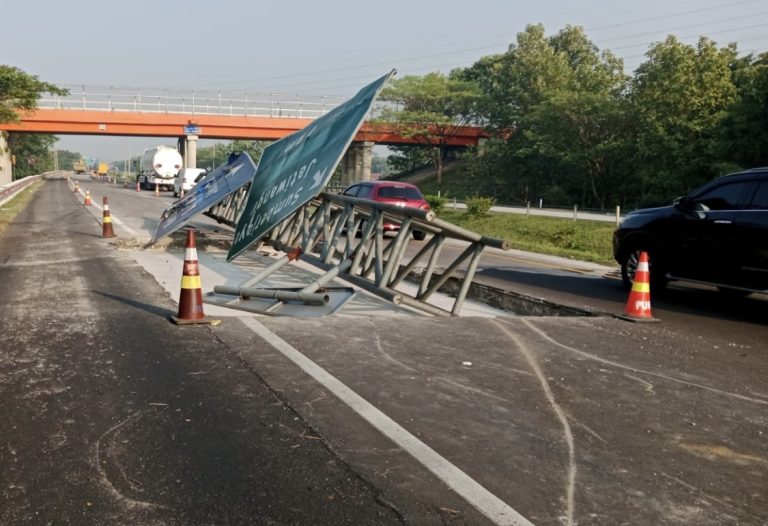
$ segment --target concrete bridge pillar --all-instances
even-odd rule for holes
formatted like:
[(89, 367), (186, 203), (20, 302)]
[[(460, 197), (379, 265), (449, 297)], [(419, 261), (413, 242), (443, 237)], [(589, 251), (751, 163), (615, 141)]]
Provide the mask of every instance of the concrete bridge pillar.
[(343, 186), (347, 186), (356, 182), (371, 180), (371, 170), (374, 142), (353, 142), (348, 149), (341, 163), (342, 173), (341, 182)]
[(4, 186), (12, 182), (12, 173), (11, 152), (9, 151), (5, 132), (0, 132), (0, 187)]
[(184, 166), (187, 168), (197, 168), (197, 147), (198, 135), (186, 135), (186, 142), (184, 160)]
[(177, 147), (180, 154), (181, 154), (184, 161), (183, 168), (196, 168), (197, 160), (196, 161), (197, 153), (197, 147), (198, 135), (187, 135), (179, 138)]

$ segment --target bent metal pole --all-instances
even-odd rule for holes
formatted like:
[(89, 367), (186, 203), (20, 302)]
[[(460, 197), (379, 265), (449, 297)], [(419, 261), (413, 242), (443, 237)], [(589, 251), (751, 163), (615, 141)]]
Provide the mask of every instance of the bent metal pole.
[(272, 299), (280, 301), (292, 301), (304, 303), (310, 305), (324, 305), (329, 303), (330, 299), (327, 294), (317, 293), (308, 293), (296, 291), (265, 289), (222, 286), (214, 286), (214, 293), (219, 294), (235, 295), (245, 299), (253, 297), (258, 298)]

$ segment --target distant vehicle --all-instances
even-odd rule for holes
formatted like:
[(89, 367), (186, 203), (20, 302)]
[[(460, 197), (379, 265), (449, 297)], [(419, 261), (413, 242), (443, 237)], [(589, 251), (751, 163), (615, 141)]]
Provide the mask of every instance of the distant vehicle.
[(86, 172), (88, 168), (86, 163), (84, 159), (79, 159), (81, 160), (75, 161), (73, 164), (73, 168), (76, 174), (82, 174)]
[(198, 168), (186, 168), (181, 170), (174, 179), (174, 185), (173, 196), (178, 197), (183, 193), (190, 191), (207, 173), (206, 169)]
[[(409, 183), (393, 181), (366, 181), (351, 185), (342, 192), (343, 195), (414, 208), (429, 210), (429, 206), (418, 187)], [(396, 223), (385, 223), (383, 227), (385, 232), (398, 232), (401, 226)], [(422, 241), (427, 233), (414, 230), (413, 235), (414, 239)]]
[(183, 160), (179, 152), (174, 148), (161, 145), (157, 147), (145, 150), (140, 160), (139, 167), (139, 174), (137, 180), (140, 186), (145, 189), (154, 190), (156, 186), (163, 190), (173, 190), (174, 184), (174, 179), (181, 169), (183, 164)]
[(109, 165), (106, 163), (99, 163), (97, 169), (97, 174), (100, 176), (106, 176), (109, 171)]
[(631, 287), (641, 251), (648, 252), (651, 274), (651, 286), (658, 289), (664, 287), (671, 279), (709, 284), (730, 295), (743, 296), (753, 292), (768, 293), (768, 167), (743, 171), (718, 178), (678, 199), (670, 206), (635, 211), (627, 215), (615, 232), (613, 239), (614, 257), (621, 266), (621, 273), (625, 287)]

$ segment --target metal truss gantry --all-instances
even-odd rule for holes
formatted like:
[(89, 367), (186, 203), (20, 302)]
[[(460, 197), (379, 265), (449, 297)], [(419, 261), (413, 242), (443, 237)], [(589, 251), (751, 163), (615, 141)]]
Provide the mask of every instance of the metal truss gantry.
[[(297, 257), (327, 272), (319, 282), (304, 289), (301, 293), (314, 293), (333, 277), (339, 277), (382, 298), (438, 316), (459, 315), (483, 251), (487, 246), (507, 250), (507, 241), (482, 236), (437, 218), (433, 212), (323, 192), (272, 229), (261, 241), (290, 256), (281, 257), (271, 272)], [(249, 190), (246, 186), (208, 210), (205, 214), (220, 222), (235, 227)], [(449, 311), (428, 301), (451, 276), (459, 280), (459, 290)], [(466, 248), (451, 261), (443, 260), (444, 271), (438, 268), (443, 246), (449, 238), (467, 243)], [(414, 232), (427, 234), (426, 240), (420, 250), (410, 257), (406, 252)], [(385, 223), (395, 223), (401, 226), (394, 237), (385, 236)], [(262, 271), (256, 280), (249, 281), (247, 292), (252, 293), (254, 283), (266, 277)], [(406, 279), (416, 287), (401, 286)], [(415, 293), (404, 292), (409, 288), (417, 288)]]

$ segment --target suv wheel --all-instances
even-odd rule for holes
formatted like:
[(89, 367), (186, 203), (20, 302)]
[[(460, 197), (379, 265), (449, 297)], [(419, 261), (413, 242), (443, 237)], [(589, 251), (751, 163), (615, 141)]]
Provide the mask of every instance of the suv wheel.
[(641, 251), (648, 253), (651, 287), (656, 290), (662, 290), (667, 284), (666, 272), (657, 264), (654, 268), (653, 261), (653, 251), (647, 244), (641, 243), (635, 243), (625, 250), (621, 259), (621, 274), (624, 287), (627, 290), (631, 290), (637, 268), (639, 263)]

